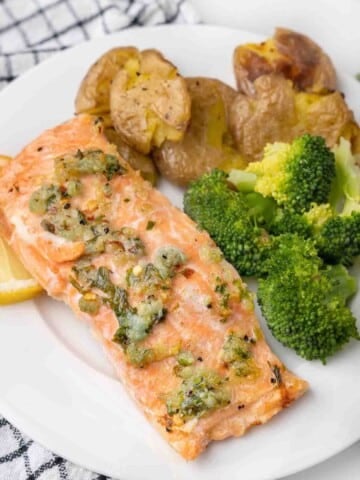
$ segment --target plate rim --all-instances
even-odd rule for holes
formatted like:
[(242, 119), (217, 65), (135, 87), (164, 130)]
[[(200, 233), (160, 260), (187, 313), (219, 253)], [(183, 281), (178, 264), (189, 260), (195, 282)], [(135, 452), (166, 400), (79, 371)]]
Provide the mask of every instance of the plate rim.
[[(56, 53), (39, 64), (34, 66), (22, 74), (3, 89), (0, 93), (0, 101), (14, 88), (16, 89), (19, 82), (23, 82), (27, 77), (32, 75), (34, 71), (51, 66), (52, 62), (57, 63), (60, 57), (68, 55), (68, 54), (86, 47), (86, 45), (94, 44), (102, 41), (106, 44), (106, 39), (120, 37), (125, 32), (133, 31), (133, 32), (146, 30), (150, 35), (153, 30), (193, 29), (233, 31), (261, 39), (262, 35), (242, 29), (211, 24), (183, 24), (177, 25), (171, 24), (147, 27), (135, 26), (98, 38), (87, 40), (64, 50)], [(29, 435), (27, 425), (27, 420), (18, 416), (11, 408), (10, 403), (4, 401), (0, 394), (0, 413), (17, 428), (46, 449), (63, 458), (86, 469), (100, 474), (109, 475), (109, 471), (101, 471), (93, 464), (91, 458), (85, 463), (76, 459), (76, 453), (74, 457), (67, 452), (62, 453), (62, 448), (50, 448), (46, 446), (46, 441), (43, 441), (43, 434), (35, 428), (35, 435), (33, 434), (34, 430)], [(360, 439), (360, 431), (357, 438), (352, 439), (347, 442), (333, 448), (329, 447), (326, 453), (309, 462), (304, 462), (304, 467), (291, 468), (290, 464), (284, 469), (279, 478), (300, 472), (318, 464), (334, 456), (352, 445)], [(360, 98), (360, 86), (353, 76), (345, 72), (341, 72), (341, 76), (352, 82), (358, 89)], [(273, 474), (261, 476), (261, 480), (273, 480)], [(118, 478), (118, 473), (110, 473), (114, 478)], [(97, 371), (97, 374), (107, 378), (105, 374)], [(84, 361), (83, 363), (86, 368), (91, 368)], [(73, 357), (77, 358), (73, 352), (69, 352)]]

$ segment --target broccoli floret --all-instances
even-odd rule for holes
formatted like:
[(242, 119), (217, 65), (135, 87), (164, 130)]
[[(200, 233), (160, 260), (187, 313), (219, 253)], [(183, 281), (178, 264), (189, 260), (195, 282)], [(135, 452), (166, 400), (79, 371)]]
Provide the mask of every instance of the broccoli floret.
[[(246, 193), (246, 198), (251, 199), (252, 207), (255, 211), (257, 207), (260, 211), (264, 210), (269, 213), (265, 219), (267, 229), (270, 234), (275, 236), (286, 233), (295, 233), (301, 236), (306, 237), (310, 236), (312, 229), (309, 221), (300, 214), (294, 212), (287, 208), (279, 207), (273, 198), (269, 197), (265, 197), (255, 191), (256, 182), (257, 176), (250, 172), (234, 169), (229, 172), (228, 181), (231, 183), (241, 192)], [(268, 202), (268, 207), (264, 208), (266, 202)]]
[(267, 262), (268, 277), (259, 280), (258, 299), (263, 314), (273, 335), (286, 346), (294, 349), (296, 353), (308, 360), (319, 359), (325, 363), (326, 359), (342, 348), (351, 338), (360, 339), (356, 324), (356, 320), (347, 305), (347, 301), (357, 290), (356, 280), (348, 274), (346, 268), (341, 265), (328, 266), (318, 257), (316, 248), (313, 241), (300, 238), (296, 235), (281, 235), (274, 241), (272, 253)]
[(332, 264), (341, 263), (346, 266), (352, 266), (354, 258), (360, 254), (360, 212), (353, 212), (347, 216), (334, 216), (327, 221), (315, 237), (317, 247), (319, 251), (319, 255), (328, 263)]
[[(321, 137), (306, 134), (294, 140), (291, 144), (283, 143), (275, 143), (267, 145), (264, 150), (264, 156), (261, 161), (250, 163), (246, 170), (246, 175), (242, 180), (238, 179), (236, 185), (239, 190), (251, 188), (252, 183), (255, 191), (266, 197), (272, 197), (281, 206), (292, 212), (302, 213), (310, 209), (312, 203), (327, 203), (330, 195), (335, 174), (335, 160), (333, 152), (326, 146), (325, 140)], [(256, 175), (253, 178), (250, 174)]]
[(288, 233), (296, 234), (302, 237), (307, 238), (312, 235), (312, 228), (310, 223), (307, 218), (302, 215), (294, 213), (286, 209), (277, 208), (276, 214), (273, 218), (271, 223), (268, 228), (269, 233), (275, 236), (283, 234)]
[(316, 205), (304, 215), (311, 225), (312, 230), (320, 256), (327, 262), (331, 264), (341, 263), (347, 266), (351, 265), (355, 257), (360, 254), (360, 171), (351, 152), (351, 148), (350, 143), (342, 138), (339, 145), (334, 150), (336, 161), (336, 179), (333, 186), (333, 190), (330, 203), (323, 205)]
[(184, 197), (184, 210), (200, 227), (206, 230), (222, 250), (227, 260), (235, 266), (243, 276), (262, 275), (265, 260), (271, 247), (271, 239), (263, 225), (272, 218), (275, 203), (270, 199), (266, 199), (257, 194), (245, 194), (238, 192), (229, 184), (227, 174), (218, 170), (214, 170), (191, 184)]

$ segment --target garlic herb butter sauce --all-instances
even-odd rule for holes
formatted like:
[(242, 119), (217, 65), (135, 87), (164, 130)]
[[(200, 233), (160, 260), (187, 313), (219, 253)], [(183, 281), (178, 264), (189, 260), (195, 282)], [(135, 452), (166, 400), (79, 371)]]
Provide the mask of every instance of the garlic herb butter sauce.
[[(97, 315), (102, 308), (111, 308), (118, 322), (118, 327), (112, 338), (123, 350), (129, 363), (138, 368), (143, 368), (153, 362), (176, 356), (177, 363), (173, 371), (181, 381), (177, 390), (167, 394), (166, 405), (168, 418), (184, 423), (193, 418), (199, 418), (214, 410), (230, 403), (229, 377), (224, 377), (217, 372), (199, 365), (201, 357), (195, 360), (191, 352), (182, 350), (180, 345), (175, 346), (161, 345), (146, 347), (144, 341), (158, 324), (165, 321), (167, 313), (166, 303), (169, 297), (173, 281), (180, 269), (187, 261), (185, 254), (174, 245), (164, 245), (155, 252), (152, 262), (147, 261), (145, 245), (135, 229), (125, 226), (120, 229), (114, 229), (105, 214), (91, 215), (75, 207), (73, 200), (84, 192), (82, 180), (86, 175), (101, 175), (106, 178), (102, 188), (103, 201), (112, 196), (111, 180), (116, 176), (125, 174), (126, 170), (115, 157), (98, 150), (78, 151), (74, 154), (55, 159), (55, 172), (53, 183), (41, 185), (30, 197), (29, 210), (38, 217), (42, 230), (71, 242), (84, 242), (84, 251), (71, 268), (70, 283), (80, 294), (78, 305), (81, 311), (92, 316)], [(253, 374), (255, 369), (251, 351), (251, 344), (235, 334), (230, 334), (225, 340), (221, 354), (222, 364), (237, 376), (247, 376)], [(109, 267), (96, 265), (96, 259), (103, 254), (110, 254), (115, 257), (124, 256), (132, 262), (120, 287)], [(224, 321), (230, 312), (229, 305), (231, 298), (228, 284), (217, 277), (214, 292), (219, 301), (219, 310)], [(215, 247), (207, 247), (200, 252), (203, 262), (218, 263), (222, 260), (222, 253)], [(145, 231), (156, 230), (156, 221), (148, 220)], [(192, 270), (184, 268), (183, 276), (189, 275)], [(130, 289), (136, 300), (130, 301)], [(207, 307), (211, 308), (210, 298)]]

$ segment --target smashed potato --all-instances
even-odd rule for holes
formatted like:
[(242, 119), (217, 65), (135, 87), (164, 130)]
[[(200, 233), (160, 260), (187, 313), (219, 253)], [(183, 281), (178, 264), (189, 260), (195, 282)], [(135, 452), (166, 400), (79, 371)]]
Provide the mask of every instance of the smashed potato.
[(119, 47), (109, 50), (104, 54), (90, 67), (79, 88), (75, 102), (76, 113), (87, 113), (95, 115), (101, 115), (101, 122), (105, 134), (110, 142), (115, 144), (120, 154), (135, 170), (139, 170), (142, 176), (153, 184), (156, 183), (157, 176), (155, 167), (151, 159), (136, 151), (124, 142), (114, 128), (112, 122), (110, 114), (110, 90), (114, 77), (130, 58), (135, 59), (140, 59), (140, 53), (138, 49), (134, 47)]
[(163, 57), (161, 53), (155, 50), (146, 50), (141, 52), (140, 57), (129, 59), (115, 77), (112, 84), (110, 94), (110, 105), (111, 115), (115, 129), (126, 142), (140, 152), (148, 154), (154, 146), (160, 147), (165, 140), (178, 141), (182, 139), (190, 117), (190, 99), (184, 79), (180, 76), (176, 67)]
[(290, 142), (296, 137), (306, 133), (323, 136), (328, 146), (333, 147), (342, 135), (352, 143), (355, 153), (359, 147), (359, 128), (354, 119), (353, 113), (347, 106), (341, 93), (335, 92), (324, 95), (296, 91), (291, 82), (280, 75), (271, 74), (261, 76), (254, 81), (254, 94), (248, 95), (238, 94), (231, 107), (229, 123), (237, 148), (247, 161), (253, 161), (261, 159), (264, 146), (275, 141)]
[(233, 141), (228, 129), (228, 120), (231, 106), (238, 93), (232, 88), (218, 80), (207, 78), (196, 77), (194, 78), (186, 78), (186, 83), (191, 99), (191, 121), (181, 142), (166, 141), (161, 148), (155, 151), (154, 160), (160, 172), (172, 182), (184, 186), (204, 173), (216, 167), (228, 170), (232, 168), (245, 168), (246, 164), (243, 159), (233, 148)]
[(112, 81), (116, 74), (130, 58), (138, 58), (140, 54), (137, 48), (133, 47), (118, 47), (108, 51), (99, 58), (90, 68), (81, 83), (75, 101), (75, 109), (76, 113), (104, 114), (110, 112), (110, 89)]
[(249, 95), (254, 93), (254, 81), (260, 76), (272, 73), (278, 73), (291, 80), (298, 90), (316, 93), (328, 93), (336, 90), (336, 72), (330, 59), (318, 45), (307, 36), (284, 28), (277, 28), (273, 37), (259, 44), (248, 44), (236, 47), (233, 57), (234, 70), (238, 88), (240, 91)]

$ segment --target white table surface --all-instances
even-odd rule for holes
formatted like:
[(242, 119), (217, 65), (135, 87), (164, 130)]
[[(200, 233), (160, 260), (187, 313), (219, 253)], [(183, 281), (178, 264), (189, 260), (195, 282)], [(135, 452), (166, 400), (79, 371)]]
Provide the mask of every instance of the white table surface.
[[(309, 35), (315, 40), (320, 43), (334, 61), (337, 68), (352, 74), (360, 73), (360, 0), (302, 0), (297, 2), (286, 0), (191, 0), (204, 23), (225, 25), (263, 34), (271, 34), (275, 26), (289, 27)], [(285, 478), (282, 480), (360, 480), (360, 441), (354, 445), (323, 463), (299, 473)], [(311, 441), (311, 431), (309, 431), (309, 441)]]

